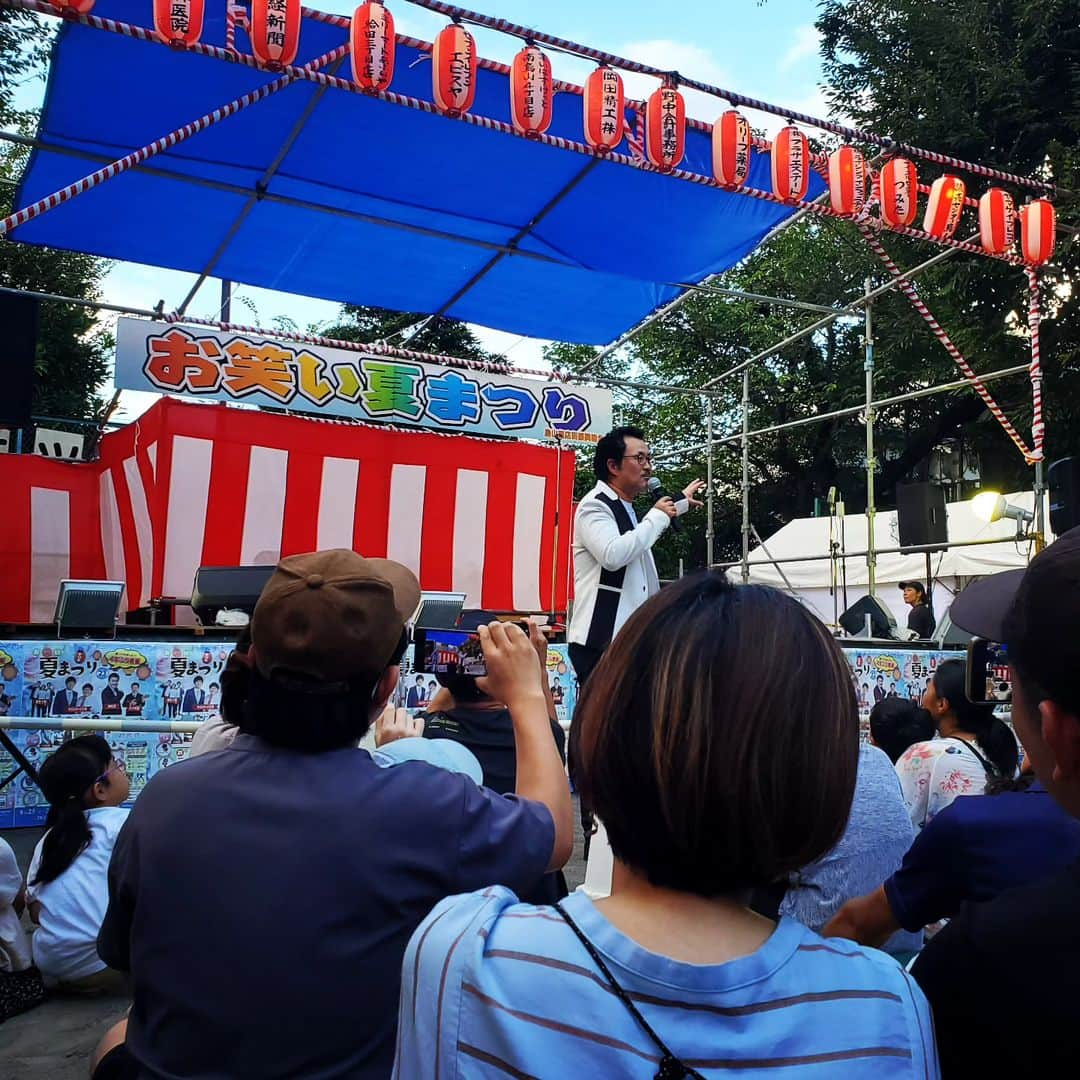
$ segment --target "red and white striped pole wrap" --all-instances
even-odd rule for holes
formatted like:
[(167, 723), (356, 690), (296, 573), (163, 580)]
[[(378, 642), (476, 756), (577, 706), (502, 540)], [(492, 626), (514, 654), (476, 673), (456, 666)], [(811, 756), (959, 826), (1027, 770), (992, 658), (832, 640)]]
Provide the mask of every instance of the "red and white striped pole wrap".
[(231, 52), (236, 52), (235, 41), (236, 30), (238, 26), (243, 27), (246, 31), (248, 24), (246, 9), (233, 0), (225, 0), (226, 11), (225, 22), (225, 48)]
[[(286, 74), (269, 83), (245, 94), (102, 168), (26, 207), (0, 220), (0, 234), (7, 233), (106, 181), (181, 143), (218, 122), (277, 92), (296, 80), (297, 76)], [(349, 46), (343, 45), (320, 57), (313, 59), (304, 69), (311, 69), (331, 63), (347, 53)]]
[(1045, 425), (1043, 420), (1042, 381), (1042, 374), (1040, 348), (1040, 329), (1041, 319), (1039, 289), (1039, 272), (1035, 269), (1028, 266), (1025, 270), (1027, 276), (1029, 289), (1029, 307), (1028, 320), (1029, 324), (1031, 357), (1030, 375), (1033, 401), (1032, 410), (1032, 430), (1033, 448), (1029, 460), (1034, 461), (1044, 460)]
[(891, 275), (898, 280), (900, 288), (960, 369), (964, 376), (995, 418), (1029, 463), (1035, 460), (1033, 454), (979, 378), (922, 300), (912, 283), (907, 280), (868, 226), (857, 223), (857, 227), (870, 247), (880, 258)]

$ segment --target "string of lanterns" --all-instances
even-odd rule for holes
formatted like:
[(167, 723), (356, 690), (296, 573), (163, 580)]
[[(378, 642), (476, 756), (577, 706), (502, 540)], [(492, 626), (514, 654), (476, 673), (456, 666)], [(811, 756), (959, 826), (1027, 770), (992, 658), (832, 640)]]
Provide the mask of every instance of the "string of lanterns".
[[(919, 188), (915, 163), (901, 156), (891, 157), (876, 175), (856, 148), (843, 145), (828, 155), (826, 172), (832, 211), (841, 216), (861, 216), (875, 203), (883, 226), (909, 228), (917, 217)], [(1047, 262), (1055, 249), (1056, 222), (1053, 204), (1039, 197), (1017, 210), (1011, 195), (1001, 188), (990, 188), (978, 199), (979, 237), (984, 251), (997, 256), (1013, 251), (1018, 221), (1022, 259), (1033, 266)], [(393, 79), (396, 44), (394, 17), (380, 0), (366, 0), (355, 9), (350, 25), (351, 79), (362, 90), (375, 94), (389, 89)], [(451, 118), (470, 111), (475, 100), (478, 57), (473, 35), (455, 19), (436, 36), (432, 51), (432, 88), (435, 107)], [(514, 129), (530, 138), (546, 133), (552, 121), (554, 89), (550, 60), (534, 42), (528, 40), (509, 65), (510, 111)], [(584, 82), (582, 97), (584, 142), (597, 153), (610, 153), (622, 142), (626, 129), (626, 98), (622, 75), (602, 62)], [(686, 107), (675, 77), (671, 76), (649, 96), (644, 107), (644, 156), (655, 168), (666, 173), (678, 168), (685, 155)], [(291, 65), (298, 56), (302, 0), (251, 0), (249, 35), (253, 57), (272, 69)], [(811, 168), (817, 167), (806, 134), (789, 121), (775, 136), (769, 155), (772, 193), (783, 202), (798, 203), (807, 195)], [(712, 130), (712, 173), (718, 183), (731, 189), (743, 186), (748, 179), (754, 142), (749, 122), (734, 108), (720, 115)], [(967, 199), (964, 180), (946, 173), (930, 184), (922, 230), (936, 239), (951, 239), (958, 228)], [(179, 48), (197, 43), (202, 33), (205, 0), (153, 0), (153, 26), (160, 41)], [(95, 0), (49, 0), (61, 13), (87, 14)]]

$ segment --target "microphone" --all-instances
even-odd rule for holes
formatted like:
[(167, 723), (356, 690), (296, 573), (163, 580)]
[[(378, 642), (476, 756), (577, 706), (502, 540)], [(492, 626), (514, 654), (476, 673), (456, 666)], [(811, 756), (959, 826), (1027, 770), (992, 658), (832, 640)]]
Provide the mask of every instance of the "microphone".
[[(660, 479), (652, 475), (647, 482), (648, 489), (655, 502), (665, 497), (676, 498), (672, 496), (664, 489)], [(683, 528), (682, 524), (677, 517), (670, 519), (671, 528), (676, 532), (681, 532)]]

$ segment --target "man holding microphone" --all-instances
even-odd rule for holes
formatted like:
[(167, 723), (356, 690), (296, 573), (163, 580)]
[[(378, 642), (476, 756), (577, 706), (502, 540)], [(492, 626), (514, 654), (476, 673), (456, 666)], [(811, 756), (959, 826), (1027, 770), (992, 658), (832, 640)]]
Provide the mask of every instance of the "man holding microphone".
[[(578, 505), (575, 517), (573, 550), (575, 583), (575, 599), (567, 635), (569, 656), (582, 687), (607, 646), (635, 609), (659, 590), (660, 585), (651, 548), (672, 522), (691, 508), (703, 505), (695, 497), (704, 486), (704, 480), (691, 481), (677, 500), (666, 494), (652, 476), (652, 457), (641, 429), (620, 426), (603, 437), (595, 447), (594, 470), (598, 482)], [(631, 502), (650, 489), (659, 497), (639, 522)]]

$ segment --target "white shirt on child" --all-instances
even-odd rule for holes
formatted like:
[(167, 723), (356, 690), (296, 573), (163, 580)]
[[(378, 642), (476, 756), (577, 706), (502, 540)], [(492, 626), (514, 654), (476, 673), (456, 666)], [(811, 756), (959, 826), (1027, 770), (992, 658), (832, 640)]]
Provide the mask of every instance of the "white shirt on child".
[[(108, 904), (107, 872), (116, 838), (129, 813), (129, 809), (121, 807), (99, 807), (85, 812), (91, 835), (90, 842), (62, 874), (51, 882), (27, 887), (28, 898), (41, 904), (39, 926), (32, 938), (34, 962), (45, 977), (60, 981), (74, 981), (103, 970), (107, 967), (97, 954), (97, 938)], [(28, 883), (32, 883), (36, 876), (46, 835), (36, 845), (27, 877)]]
[(22, 888), (22, 879), (14, 852), (8, 843), (0, 837), (0, 972), (16, 972), (24, 970), (31, 965), (31, 954), (29, 941), (14, 909), (14, 902)]

